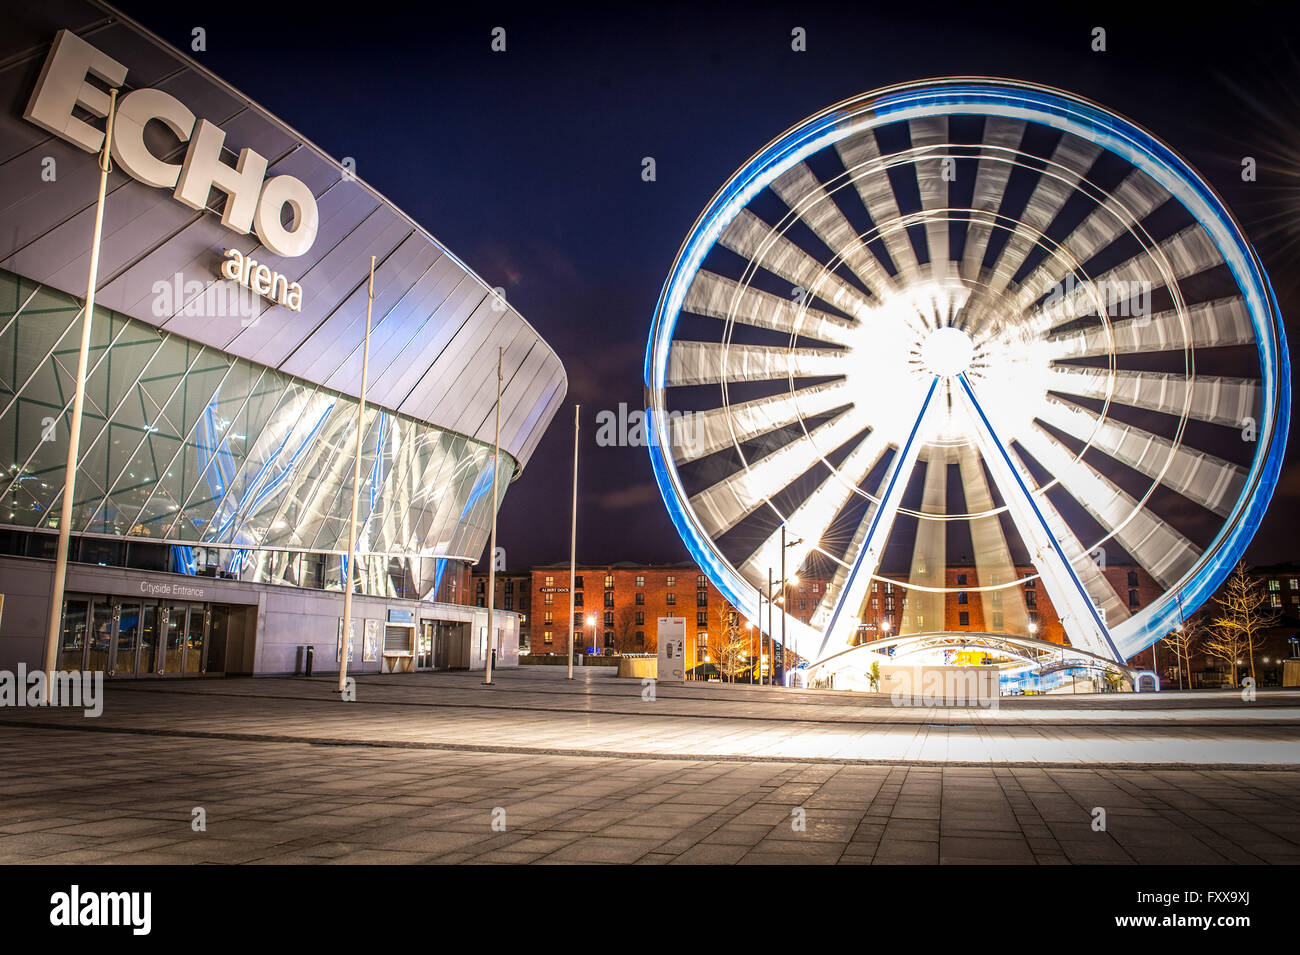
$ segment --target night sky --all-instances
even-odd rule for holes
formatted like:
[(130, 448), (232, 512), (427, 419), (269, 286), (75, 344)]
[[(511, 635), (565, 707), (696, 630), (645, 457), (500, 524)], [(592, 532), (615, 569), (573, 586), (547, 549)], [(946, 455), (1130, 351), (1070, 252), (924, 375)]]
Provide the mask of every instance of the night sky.
[[(409, 214), (507, 297), (561, 355), (569, 377), (569, 395), (520, 480), (508, 491), (498, 534), (512, 568), (568, 558), (572, 403), (584, 405), (578, 556), (583, 562), (684, 560), (688, 557), (657, 494), (645, 448), (597, 448), (594, 414), (642, 401), (641, 371), (650, 320), (672, 260), (699, 212), (735, 169), (772, 138), (812, 113), (850, 96), (899, 81), (969, 73), (1042, 82), (1084, 95), (1142, 125), (1183, 154), (1227, 202), (1258, 249), (1275, 285), (1292, 342), (1300, 333), (1300, 30), (1294, 26), (1294, 3), (1249, 2), (1170, 6), (1168, 13), (1142, 10), (1143, 4), (944, 5), (940, 3), (733, 5), (646, 3), (615, 12), (533, 5), (466, 4), (467, 13), (450, 13), (438, 3), (410, 9), (371, 2), (351, 7), (264, 2), (229, 17), (179, 4), (122, 0), (119, 8), (186, 52), (195, 25), (207, 30), (207, 51), (191, 55), (335, 157), (355, 157), (358, 175)], [(1300, 556), (1293, 538), (1300, 514), (1300, 463), (1292, 441), (1279, 490), (1247, 559), (1264, 564)], [(1258, 182), (1241, 182), (1241, 158), (1259, 160)], [(1108, 52), (1091, 52), (1091, 30), (1107, 28)], [(791, 52), (791, 29), (806, 28), (808, 52)], [(492, 29), (506, 28), (507, 53), (491, 52)], [(642, 182), (641, 161), (656, 158), (657, 182)]]

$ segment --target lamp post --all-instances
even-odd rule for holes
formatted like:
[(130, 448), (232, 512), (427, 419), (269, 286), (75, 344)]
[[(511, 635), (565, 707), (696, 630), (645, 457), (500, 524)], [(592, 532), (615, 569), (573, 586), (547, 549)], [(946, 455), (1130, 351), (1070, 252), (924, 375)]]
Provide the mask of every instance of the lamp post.
[(596, 638), (596, 624), (597, 618), (595, 614), (591, 613), (588, 617), (587, 622), (592, 631), (592, 648), (594, 651)]

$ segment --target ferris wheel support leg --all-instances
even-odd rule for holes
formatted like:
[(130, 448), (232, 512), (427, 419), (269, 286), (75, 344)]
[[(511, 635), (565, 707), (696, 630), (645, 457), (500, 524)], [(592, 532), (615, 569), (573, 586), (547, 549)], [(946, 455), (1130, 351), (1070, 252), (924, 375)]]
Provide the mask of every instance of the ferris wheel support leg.
[(924, 420), (940, 380), (936, 376), (929, 385), (910, 433), (888, 470), (884, 490), (871, 518), (871, 522), (824, 633), (816, 659), (825, 658), (829, 646), (839, 650), (841, 643), (847, 644), (849, 632), (857, 630), (856, 615), (865, 598), (873, 576), (876, 572), (910, 476), (915, 469), (922, 442), (919, 438)]
[(1071, 645), (1120, 663), (1124, 663), (1094, 602), (1072, 567), (1060, 541), (1056, 539), (1024, 480), (984, 413), (966, 376), (961, 374), (958, 379), (975, 423), (975, 435), (994, 482), (998, 487), (1018, 532), (1031, 552), (1032, 562), (1038, 571)]

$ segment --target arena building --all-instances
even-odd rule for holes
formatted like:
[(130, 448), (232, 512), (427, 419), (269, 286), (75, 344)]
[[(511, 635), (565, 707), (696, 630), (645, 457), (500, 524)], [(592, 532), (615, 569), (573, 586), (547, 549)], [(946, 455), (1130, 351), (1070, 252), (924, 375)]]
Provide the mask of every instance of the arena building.
[[(553, 350), (504, 298), (408, 216), (297, 132), (183, 54), (107, 5), (75, 2), (9, 7), (0, 53), (0, 513), (0, 667), (40, 666), (49, 618), (55, 553), (109, 89), (118, 88), (74, 507), (58, 666), (128, 677), (295, 672), (311, 647), (316, 670), (337, 669), (370, 263), (376, 257), (354, 580), (357, 629), (349, 670), (370, 673), (484, 665), (489, 613), (475, 606), (468, 584), (507, 486), (522, 470), (566, 393), (566, 374)], [(503, 356), (500, 438), (503, 462), (498, 500), (491, 493), (498, 350)], [(509, 666), (518, 643), (518, 614), (498, 613), (494, 623)]]

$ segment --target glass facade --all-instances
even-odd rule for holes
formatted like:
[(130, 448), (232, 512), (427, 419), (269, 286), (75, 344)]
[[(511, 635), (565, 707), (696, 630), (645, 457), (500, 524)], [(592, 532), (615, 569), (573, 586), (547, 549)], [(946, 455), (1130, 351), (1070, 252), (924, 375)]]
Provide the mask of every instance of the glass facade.
[[(356, 400), (97, 307), (93, 326), (72, 532), (82, 536), (80, 553), (108, 554), (144, 541), (168, 544), (170, 571), (337, 589), (346, 546), (355, 450)], [(492, 514), (492, 446), (368, 404), (365, 414), (355, 580), (362, 593), (446, 600), (449, 584), (464, 587), (464, 561), (476, 560), (487, 540)], [(57, 531), (81, 326), (81, 301), (0, 270), (0, 463), (4, 464), (1, 524), (14, 529)], [(503, 451), (498, 502), (503, 497), (516, 463)]]

